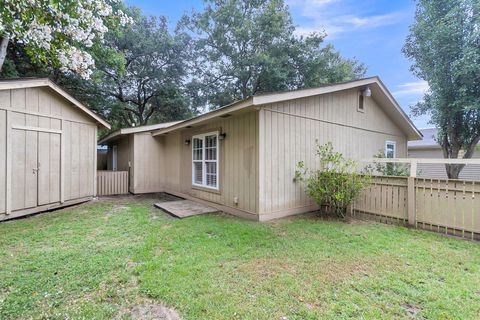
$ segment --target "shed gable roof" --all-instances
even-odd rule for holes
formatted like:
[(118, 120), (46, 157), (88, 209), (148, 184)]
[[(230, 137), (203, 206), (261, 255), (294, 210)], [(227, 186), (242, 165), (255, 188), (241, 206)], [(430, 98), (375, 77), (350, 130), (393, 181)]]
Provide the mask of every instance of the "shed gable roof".
[(111, 128), (110, 124), (103, 119), (80, 102), (60, 87), (53, 82), (47, 78), (24, 78), (22, 79), (4, 79), (0, 80), (0, 90), (21, 89), (25, 88), (40, 87), (48, 87), (57, 93), (77, 107), (83, 112), (95, 120), (104, 127), (108, 129)]
[(410, 140), (418, 140), (422, 138), (422, 134), (416, 127), (399, 105), (378, 76), (374, 77), (368, 78), (318, 87), (281, 92), (260, 94), (231, 104), (163, 129), (158, 130), (152, 133), (153, 136), (160, 135), (217, 117), (246, 108), (253, 107), (261, 107), (273, 103), (309, 97), (319, 95), (337, 92), (344, 90), (369, 86), (372, 92), (372, 95), (390, 118), (394, 121)]

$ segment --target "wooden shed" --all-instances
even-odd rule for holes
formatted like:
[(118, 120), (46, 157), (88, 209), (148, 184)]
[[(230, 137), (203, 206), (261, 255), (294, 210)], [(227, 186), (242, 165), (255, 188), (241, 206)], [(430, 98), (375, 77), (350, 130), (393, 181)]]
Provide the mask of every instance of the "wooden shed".
[(110, 128), (109, 124), (48, 79), (16, 79), (14, 80), (0, 80), (0, 148), (5, 151), (0, 152), (0, 221), (74, 204), (89, 200), (96, 194), (96, 144), (98, 127)]
[(136, 185), (148, 187), (130, 189), (133, 193), (150, 192), (164, 192), (205, 203), (229, 213), (257, 220), (266, 220), (314, 210), (318, 207), (306, 195), (302, 185), (294, 181), (296, 166), (299, 161), (304, 161), (307, 167), (319, 167), (315, 157), (316, 140), (320, 143), (332, 142), (335, 149), (354, 159), (371, 158), (383, 149), (392, 157), (407, 157), (407, 141), (421, 139), (421, 135), (378, 77), (374, 77), (309, 89), (257, 95), (179, 123), (148, 131), (144, 130), (138, 144), (135, 137), (132, 149), (132, 134), (123, 135), (121, 143), (117, 136), (108, 137), (102, 141), (118, 154), (117, 163), (129, 163), (125, 155), (130, 155), (130, 172), (135, 172)]

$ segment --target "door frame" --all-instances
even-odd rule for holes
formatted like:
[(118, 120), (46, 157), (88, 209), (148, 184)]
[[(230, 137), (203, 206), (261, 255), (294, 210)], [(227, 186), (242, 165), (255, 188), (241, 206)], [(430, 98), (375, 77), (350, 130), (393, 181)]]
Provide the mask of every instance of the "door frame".
[[(65, 149), (65, 138), (63, 130), (52, 129), (39, 127), (18, 125), (12, 124), (12, 111), (7, 110), (6, 119), (7, 128), (6, 145), (6, 195), (6, 201), (5, 214), (7, 215), (11, 214), (12, 210), (12, 146), (12, 130), (19, 130), (41, 132), (60, 134), (60, 203), (64, 203), (64, 179), (65, 171), (64, 167)], [(64, 128), (64, 120), (61, 120), (61, 127)], [(38, 174), (37, 176), (37, 185), (38, 183)], [(37, 199), (37, 207), (38, 205), (38, 197)]]

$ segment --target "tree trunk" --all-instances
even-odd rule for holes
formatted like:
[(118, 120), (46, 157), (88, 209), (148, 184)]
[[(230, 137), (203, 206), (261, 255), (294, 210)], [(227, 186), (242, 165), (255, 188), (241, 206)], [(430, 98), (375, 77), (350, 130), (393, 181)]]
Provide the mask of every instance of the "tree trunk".
[[(449, 179), (459, 179), (459, 175), (462, 170), (465, 166), (464, 164), (445, 164), (446, 172)], [(452, 159), (458, 158), (461, 148), (458, 144), (447, 149), (442, 145), (444, 156), (446, 158), (454, 158)], [(473, 155), (476, 147), (480, 140), (479, 136), (475, 137), (469, 144), (467, 149), (462, 158), (465, 159), (470, 159)], [(443, 144), (447, 145), (446, 140)]]
[(464, 167), (466, 165), (462, 164), (445, 164), (447, 175), (449, 179), (458, 179), (461, 171)]
[(0, 40), (0, 73), (2, 70), (3, 64), (4, 64), (7, 53), (7, 49), (9, 41), (9, 38), (5, 37), (1, 37)]

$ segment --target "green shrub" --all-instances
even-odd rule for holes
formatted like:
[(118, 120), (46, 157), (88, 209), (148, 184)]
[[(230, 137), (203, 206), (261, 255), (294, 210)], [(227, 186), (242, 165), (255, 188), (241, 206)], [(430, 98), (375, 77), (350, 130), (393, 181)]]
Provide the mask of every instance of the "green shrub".
[[(376, 165), (367, 167), (372, 171), (375, 171), (384, 176), (399, 176), (408, 177), (410, 174), (410, 170), (408, 165), (396, 163), (375, 163)], [(379, 159), (385, 159), (385, 154), (383, 150), (379, 150), (379, 152), (373, 157)]]
[(318, 170), (310, 170), (306, 168), (303, 161), (298, 163), (296, 173), (296, 180), (305, 184), (307, 194), (320, 206), (326, 206), (331, 209), (334, 213), (344, 218), (345, 216), (347, 207), (357, 198), (360, 193), (370, 182), (371, 178), (368, 173), (357, 171), (357, 162), (351, 159), (344, 157), (343, 154), (334, 151), (332, 144), (329, 142), (324, 145), (317, 145), (316, 155), (319, 157), (320, 167)]

